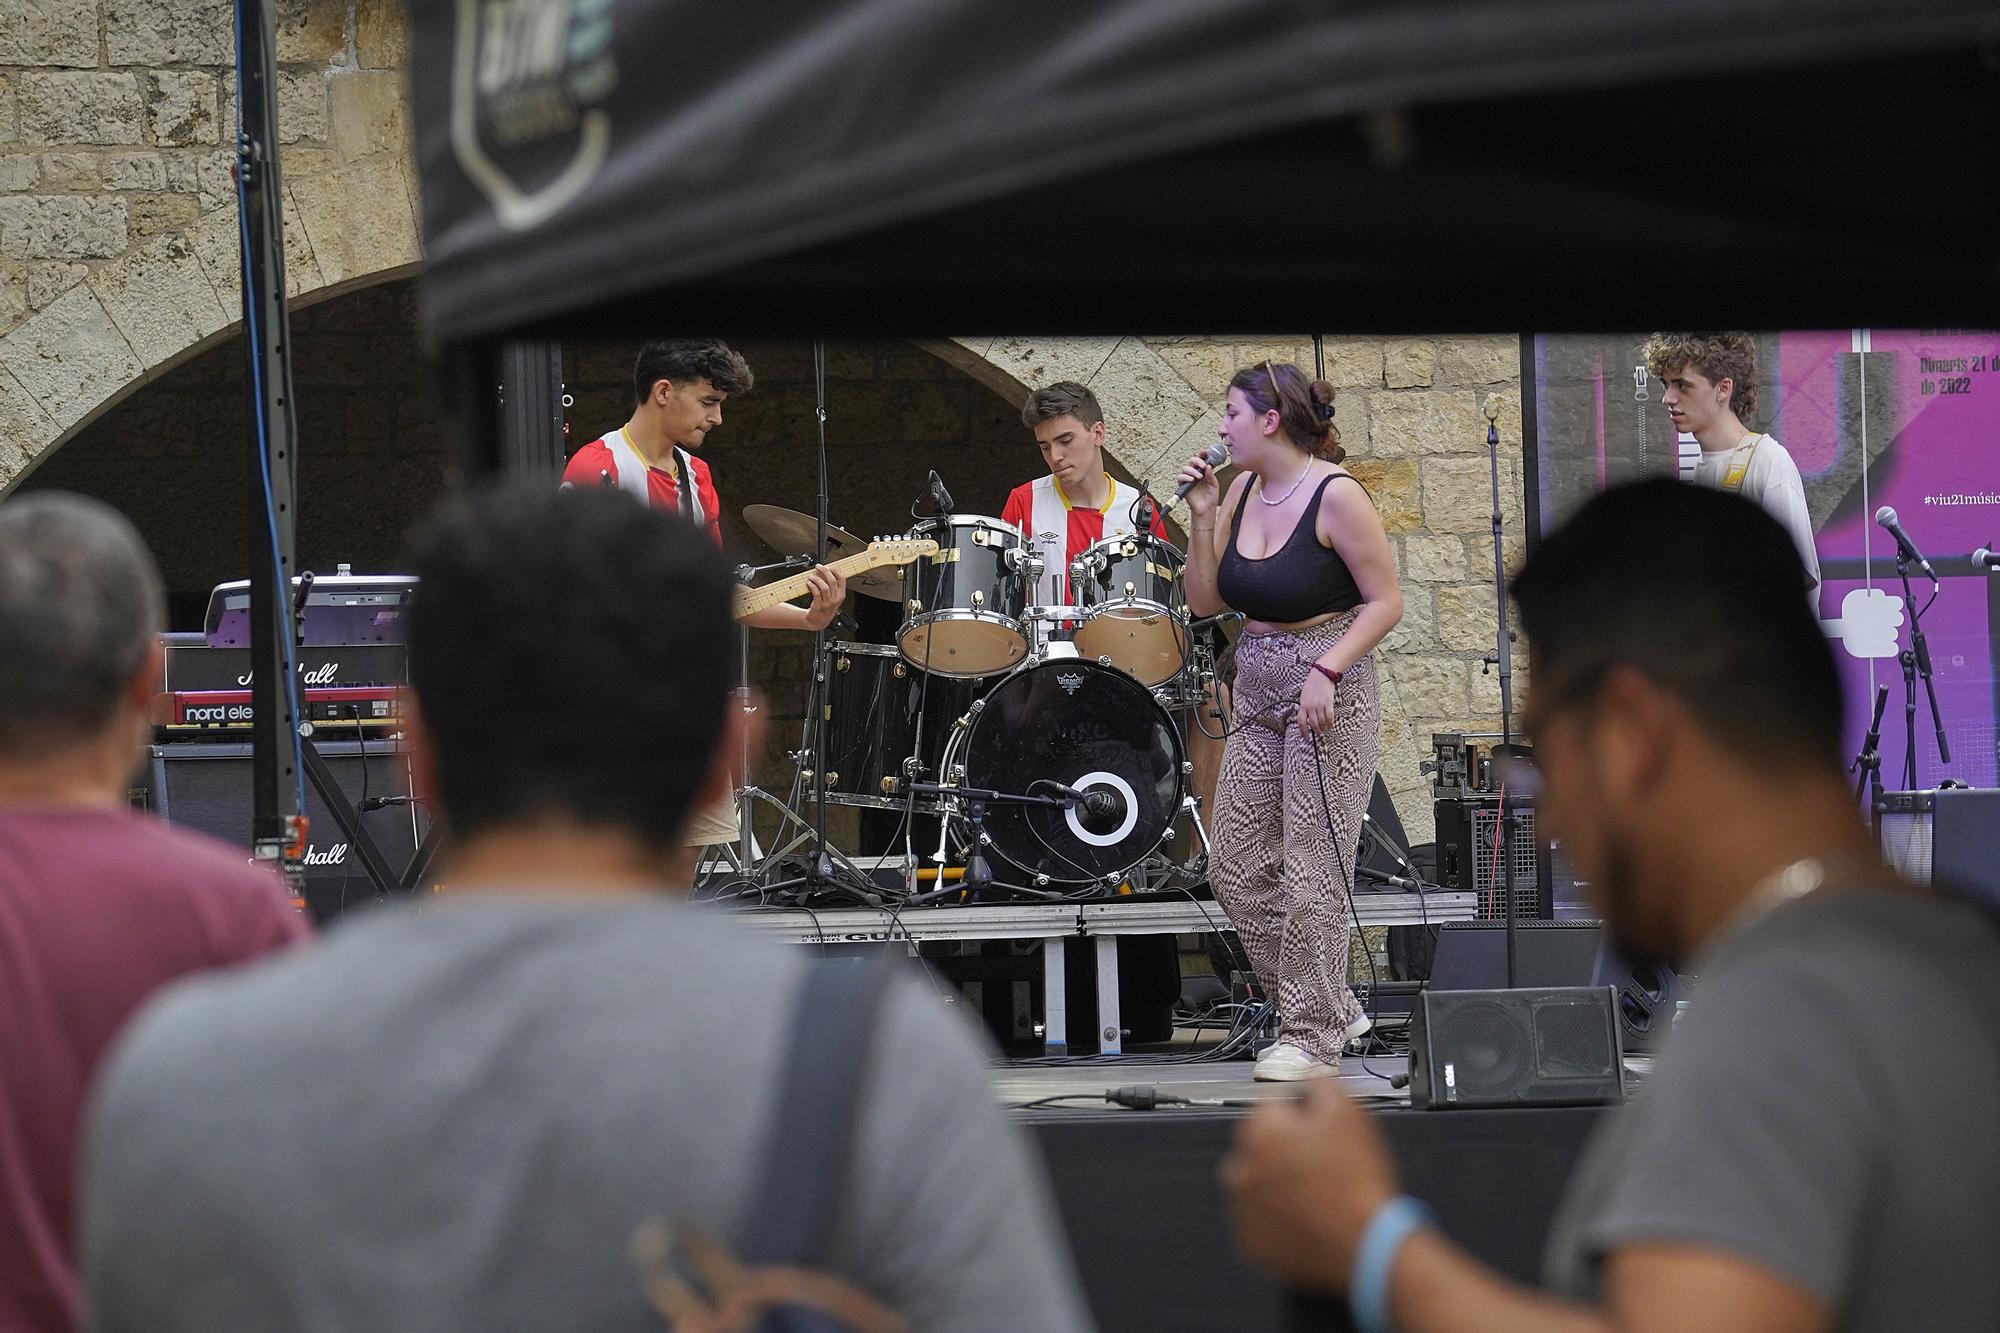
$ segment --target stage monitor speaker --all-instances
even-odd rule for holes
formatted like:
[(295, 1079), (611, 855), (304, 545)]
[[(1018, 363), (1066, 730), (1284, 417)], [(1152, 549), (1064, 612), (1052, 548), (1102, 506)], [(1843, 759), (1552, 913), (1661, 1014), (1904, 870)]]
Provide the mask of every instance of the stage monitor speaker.
[[(144, 806), (169, 822), (250, 848), (252, 812), (250, 745), (246, 743), (189, 743), (150, 746), (143, 797)], [(339, 914), (378, 901), (376, 891), (319, 795), (308, 781), (305, 807), (310, 823), (304, 886), (308, 909), (317, 922), (325, 923)], [(356, 742), (321, 742), (317, 748), (351, 804), (358, 806), (365, 796), (411, 795), (409, 765), (398, 744), (385, 741), (365, 746)], [(393, 873), (400, 875), (413, 858), (425, 824), (419, 804), (390, 806), (358, 816)]]
[[(1599, 950), (1599, 934), (1597, 921), (1516, 920), (1516, 985), (1527, 987), (1583, 986), (1591, 984)], [(1505, 921), (1454, 921), (1440, 926), (1428, 981), (1432, 990), (1470, 990), (1497, 989), (1507, 986)]]
[(1592, 987), (1546, 987), (1510, 990), (1426, 991), (1413, 1014), (1410, 1039), (1410, 1087), (1412, 1107), (1419, 1109), (1612, 1104), (1624, 1099), (1624, 1074), (1611, 990)]
[(1993, 908), (2000, 908), (2000, 788), (1952, 788), (1939, 790), (1883, 792), (1877, 815), (1877, 831), (1884, 859), (1908, 880), (1965, 894)]

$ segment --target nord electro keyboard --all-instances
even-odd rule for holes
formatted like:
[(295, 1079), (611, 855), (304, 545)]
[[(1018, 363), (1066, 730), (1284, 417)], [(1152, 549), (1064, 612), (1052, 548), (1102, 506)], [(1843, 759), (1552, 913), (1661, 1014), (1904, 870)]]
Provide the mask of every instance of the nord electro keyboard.
[[(383, 728), (396, 726), (400, 720), (400, 690), (394, 686), (306, 687), (301, 700), (304, 720), (336, 730), (341, 727)], [(182, 690), (163, 693), (155, 697), (154, 725), (170, 731), (248, 730), (254, 717), (251, 691), (247, 689), (227, 690)]]

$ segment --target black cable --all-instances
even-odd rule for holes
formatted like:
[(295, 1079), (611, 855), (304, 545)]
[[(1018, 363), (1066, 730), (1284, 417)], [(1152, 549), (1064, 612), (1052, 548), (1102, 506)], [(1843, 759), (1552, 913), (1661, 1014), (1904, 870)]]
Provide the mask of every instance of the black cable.
[(1098, 1093), (1074, 1093), (1053, 1095), (1009, 1106), (1009, 1110), (1022, 1110), (1069, 1101), (1103, 1102), (1138, 1111), (1151, 1111), (1161, 1106), (1194, 1104), (1189, 1098), (1177, 1094), (1160, 1092), (1154, 1085), (1128, 1085)]
[[(1371, 981), (1370, 994), (1370, 1032), (1365, 1035), (1372, 1036), (1379, 1022), (1380, 980), (1372, 950), (1368, 949), (1365, 934), (1362, 935), (1363, 950), (1368, 960)], [(1319, 733), (1315, 732), (1311, 736), (1317, 782), (1330, 838), (1334, 836), (1334, 826), (1321, 758)], [(1335, 855), (1336, 868), (1342, 871), (1342, 884), (1354, 930), (1359, 933), (1362, 929), (1352, 889), (1352, 877), (1346, 874), (1340, 857)], [(1367, 1047), (1364, 1043), (1360, 1059), (1364, 1072), (1383, 1081), (1390, 1081), (1390, 1076), (1375, 1071), (1368, 1063)], [(1342, 947), (1347, 948), (1350, 942), (1343, 937)]]

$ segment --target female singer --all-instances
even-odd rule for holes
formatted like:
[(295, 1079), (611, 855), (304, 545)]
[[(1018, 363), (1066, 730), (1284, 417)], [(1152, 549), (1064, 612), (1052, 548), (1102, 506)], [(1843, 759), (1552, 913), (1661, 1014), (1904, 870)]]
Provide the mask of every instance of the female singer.
[(1369, 494), (1341, 463), (1331, 384), (1309, 380), (1297, 366), (1266, 361), (1232, 378), (1218, 434), (1240, 472), (1219, 504), (1214, 469), (1199, 455), (1181, 471), (1192, 519), (1184, 587), (1192, 614), (1208, 617), (1229, 608), (1247, 617), (1237, 649), (1232, 727), (1225, 748), (1213, 819), (1212, 884), (1281, 1020), (1277, 1041), (1254, 1065), (1258, 1080), (1290, 1081), (1335, 1075), (1343, 1048), (1372, 1026), (1347, 984), (1352, 870), (1379, 752), (1379, 697), (1373, 649), (1401, 618), (1402, 599), (1386, 534)]

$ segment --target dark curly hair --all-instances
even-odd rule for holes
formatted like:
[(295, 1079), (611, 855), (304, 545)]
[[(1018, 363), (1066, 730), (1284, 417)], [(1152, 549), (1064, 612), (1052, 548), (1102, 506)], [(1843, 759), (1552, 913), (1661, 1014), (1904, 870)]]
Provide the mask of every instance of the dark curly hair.
[(1704, 378), (1717, 385), (1726, 378), (1732, 382), (1729, 406), (1740, 421), (1749, 424), (1758, 406), (1756, 346), (1753, 335), (1739, 332), (1707, 333), (1655, 333), (1648, 338), (1640, 351), (1651, 374), (1661, 380), (1690, 365)]
[(718, 338), (656, 340), (643, 345), (635, 361), (634, 374), (635, 405), (645, 402), (650, 396), (654, 385), (664, 378), (678, 385), (692, 380), (705, 378), (717, 389), (733, 396), (749, 392), (754, 385), (754, 377), (748, 364), (742, 356)]
[(451, 503), (421, 536), (415, 564), (420, 583), (407, 624), (411, 679), (435, 758), (438, 801), (450, 828), (460, 836), (549, 815), (630, 832), (649, 846), (672, 847), (715, 755), (731, 683), (732, 587), (729, 570), (703, 531), (674, 514), (650, 509), (617, 490), (508, 487)]

